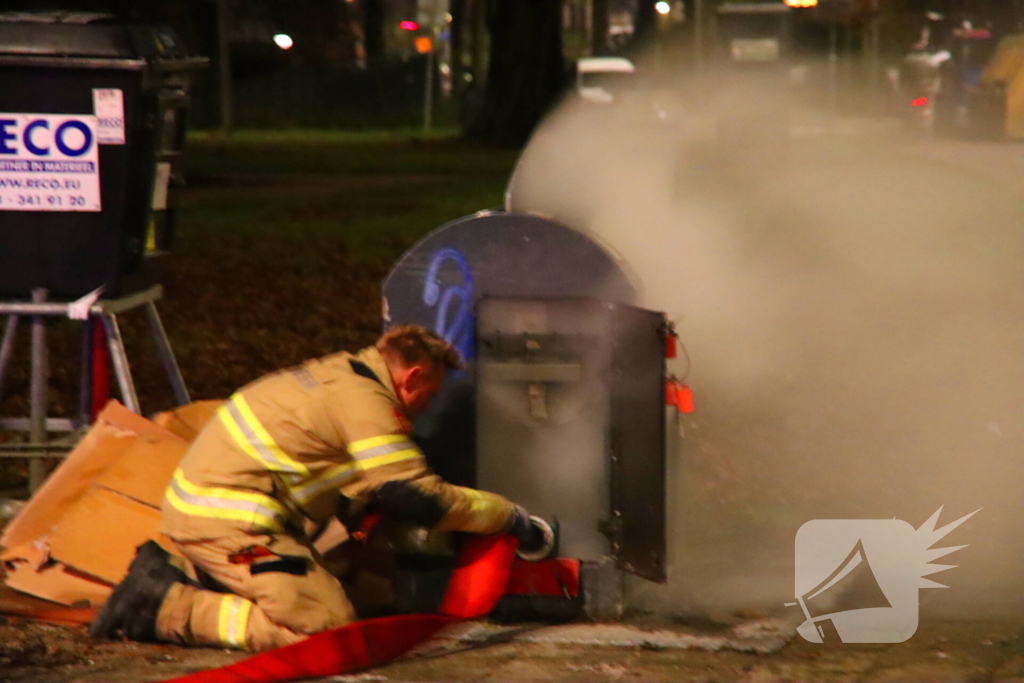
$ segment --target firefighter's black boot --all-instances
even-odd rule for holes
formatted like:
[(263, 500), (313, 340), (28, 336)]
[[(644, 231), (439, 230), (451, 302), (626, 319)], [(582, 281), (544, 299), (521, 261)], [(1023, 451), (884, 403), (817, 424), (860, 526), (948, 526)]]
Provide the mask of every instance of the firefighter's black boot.
[(89, 636), (100, 639), (111, 639), (119, 630), (130, 640), (149, 642), (156, 641), (156, 620), (161, 605), (173, 583), (186, 581), (184, 573), (168, 562), (169, 554), (153, 541), (148, 541), (139, 547), (125, 578), (115, 589), (90, 626)]

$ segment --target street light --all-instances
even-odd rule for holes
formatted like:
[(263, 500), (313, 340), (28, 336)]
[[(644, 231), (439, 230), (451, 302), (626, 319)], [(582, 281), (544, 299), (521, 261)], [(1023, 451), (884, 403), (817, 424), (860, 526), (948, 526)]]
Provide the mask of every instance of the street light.
[(671, 7), (669, 3), (663, 0), (655, 3), (655, 8), (658, 13), (662, 15), (667, 15), (671, 11)]
[(785, 4), (790, 7), (799, 8), (808, 8), (817, 6), (819, 0), (785, 0)]

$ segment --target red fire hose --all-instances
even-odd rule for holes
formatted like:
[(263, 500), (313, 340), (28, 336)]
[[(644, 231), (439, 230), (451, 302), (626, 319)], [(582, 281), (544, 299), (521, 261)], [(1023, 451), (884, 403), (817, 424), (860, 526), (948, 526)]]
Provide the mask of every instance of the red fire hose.
[(509, 536), (483, 536), (470, 539), (462, 546), (457, 567), (452, 574), (438, 614), (413, 614), (365, 620), (314, 635), (300, 642), (259, 654), (231, 665), (174, 679), (166, 683), (277, 683), (300, 679), (339, 675), (386, 663), (405, 653), (434, 634), (442, 627), (455, 621), (481, 616), (491, 611), (503, 594), (511, 572), (517, 541)]

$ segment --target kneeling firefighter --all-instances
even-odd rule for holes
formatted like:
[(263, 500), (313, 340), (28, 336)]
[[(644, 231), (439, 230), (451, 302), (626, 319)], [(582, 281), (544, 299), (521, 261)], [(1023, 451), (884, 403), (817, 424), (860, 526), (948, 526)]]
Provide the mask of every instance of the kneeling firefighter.
[(162, 504), (162, 529), (188, 562), (173, 558), (152, 541), (140, 547), (125, 579), (118, 585), (90, 628), (92, 637), (108, 638), (120, 631), (131, 639), (226, 647), (260, 651), (297, 642), (306, 636), (353, 622), (358, 618), (338, 579), (327, 570), (302, 529), (307, 520), (322, 523), (338, 513), (341, 500), (373, 505), (386, 515), (432, 529), (483, 534), (508, 533), (518, 537), (522, 551), (537, 552), (553, 541), (549, 526), (499, 495), (448, 484), (428, 469), (423, 454), (411, 439), (409, 418), (421, 412), (440, 389), (446, 370), (459, 367), (459, 356), (449, 344), (421, 326), (398, 326), (385, 333), (376, 344), (355, 354), (339, 353), (271, 374), (237, 391), (200, 433), (174, 474)]

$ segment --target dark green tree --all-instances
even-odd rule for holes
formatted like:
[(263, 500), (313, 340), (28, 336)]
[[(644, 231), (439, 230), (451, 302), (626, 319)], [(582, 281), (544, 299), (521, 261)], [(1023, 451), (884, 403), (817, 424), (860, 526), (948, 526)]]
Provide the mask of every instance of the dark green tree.
[(604, 55), (608, 53), (609, 11), (609, 4), (608, 0), (592, 0), (592, 29), (591, 52), (595, 55)]
[(633, 37), (630, 44), (630, 50), (642, 49), (654, 36), (656, 32), (658, 16), (655, 7), (657, 0), (639, 0), (634, 18), (634, 28)]
[(488, 20), (491, 43), (488, 76), (482, 114), (469, 132), (473, 137), (503, 146), (514, 147), (523, 145), (537, 125), (559, 96), (565, 80), (565, 72), (561, 34), (561, 0), (493, 0)]
[(385, 18), (386, 14), (384, 0), (364, 0), (362, 8), (363, 12), (363, 38), (367, 60), (371, 65), (385, 56)]

